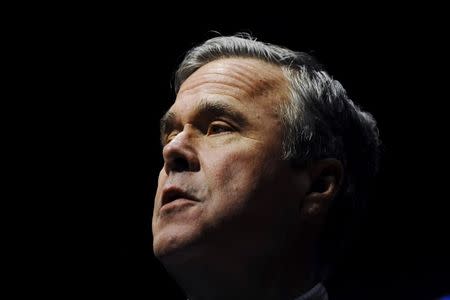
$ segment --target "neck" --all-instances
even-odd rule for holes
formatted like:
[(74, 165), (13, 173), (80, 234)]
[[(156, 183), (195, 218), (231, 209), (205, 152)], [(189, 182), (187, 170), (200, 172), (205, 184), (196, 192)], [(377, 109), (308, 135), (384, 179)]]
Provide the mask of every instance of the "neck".
[(238, 299), (291, 300), (306, 292), (316, 284), (313, 277), (313, 260), (312, 251), (306, 251), (304, 247), (289, 247), (288, 251), (281, 251), (277, 254), (246, 257), (238, 257), (227, 255), (221, 251), (223, 256), (218, 256), (214, 259), (209, 260), (204, 256), (198, 259), (190, 260), (194, 263), (172, 264), (165, 264), (166, 267), (186, 293), (190, 300), (209, 300)]

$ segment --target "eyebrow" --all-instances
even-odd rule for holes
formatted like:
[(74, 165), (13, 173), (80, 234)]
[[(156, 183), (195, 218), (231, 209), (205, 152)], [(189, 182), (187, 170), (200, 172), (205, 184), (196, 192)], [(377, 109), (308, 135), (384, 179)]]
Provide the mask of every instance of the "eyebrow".
[[(218, 117), (225, 117), (230, 119), (235, 122), (239, 125), (243, 126), (247, 124), (248, 122), (246, 118), (242, 113), (238, 111), (232, 106), (226, 103), (221, 102), (209, 101), (202, 99), (198, 105), (194, 110), (195, 117), (202, 116), (207, 116), (211, 118)], [(161, 141), (164, 145), (164, 136), (170, 132), (176, 127), (178, 118), (176, 114), (169, 110), (164, 115), (160, 121), (160, 125)]]

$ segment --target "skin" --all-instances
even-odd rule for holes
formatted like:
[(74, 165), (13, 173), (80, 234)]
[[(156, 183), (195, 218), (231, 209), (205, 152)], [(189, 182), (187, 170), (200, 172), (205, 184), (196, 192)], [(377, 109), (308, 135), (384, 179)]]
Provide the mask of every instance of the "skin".
[[(164, 166), (160, 172), (155, 200), (152, 224), (154, 242), (153, 249), (155, 254), (186, 292), (190, 299), (288, 299), (311, 287), (314, 282), (309, 277), (312, 267), (314, 241), (316, 237), (315, 227), (325, 210), (324, 200), (334, 195), (339, 177), (332, 176), (326, 180), (325, 189), (319, 192), (311, 191), (312, 182), (318, 179), (323, 170), (338, 170), (340, 166), (333, 161), (302, 169), (294, 169), (289, 162), (281, 159), (283, 130), (277, 110), (280, 104), (287, 100), (288, 86), (280, 68), (256, 59), (242, 58), (227, 58), (210, 62), (196, 71), (182, 85), (174, 103), (166, 115), (162, 133)], [(182, 200), (163, 205), (163, 194), (174, 187), (190, 195), (195, 201)]]

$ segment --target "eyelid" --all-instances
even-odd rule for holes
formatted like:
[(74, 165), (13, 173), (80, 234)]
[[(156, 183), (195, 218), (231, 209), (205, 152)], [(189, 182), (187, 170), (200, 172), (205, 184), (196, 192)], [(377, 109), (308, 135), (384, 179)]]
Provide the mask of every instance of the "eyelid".
[[(220, 128), (224, 130), (226, 132), (231, 131), (235, 131), (236, 129), (235, 125), (230, 124), (230, 122), (219, 119), (211, 122), (207, 127), (205, 133), (206, 135), (210, 134), (210, 131), (212, 127)], [(179, 130), (171, 130), (173, 131), (169, 132), (163, 136), (162, 144), (164, 146), (170, 143), (181, 131)]]
[(215, 125), (231, 127), (231, 126), (227, 121), (221, 120), (215, 120), (211, 122), (210, 125)]
[(222, 129), (226, 131), (232, 131), (234, 130), (234, 126), (231, 125), (227, 122), (220, 120), (218, 120), (211, 122), (208, 127), (207, 132), (208, 133), (209, 133), (211, 128), (218, 128)]
[(164, 137), (163, 142), (164, 140), (163, 146), (167, 145), (169, 143), (181, 132), (179, 131), (173, 131), (171, 132), (166, 134)]

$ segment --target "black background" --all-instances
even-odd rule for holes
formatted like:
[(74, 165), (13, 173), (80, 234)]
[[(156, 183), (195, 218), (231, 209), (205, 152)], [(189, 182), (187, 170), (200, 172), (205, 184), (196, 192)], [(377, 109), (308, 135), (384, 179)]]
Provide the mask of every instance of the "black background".
[[(331, 75), (342, 83), (352, 99), (374, 115), (377, 120), (384, 145), (384, 156), (374, 201), (369, 204), (370, 214), (363, 226), (364, 233), (329, 286), (331, 299), (432, 299), (449, 292), (450, 275), (447, 240), (447, 185), (446, 113), (443, 104), (448, 96), (444, 94), (441, 48), (444, 38), (439, 18), (419, 9), (413, 16), (401, 11), (390, 13), (359, 14), (329, 18), (318, 12), (282, 14), (273, 12), (265, 15), (229, 13), (225, 17), (169, 11), (110, 8), (85, 9), (79, 13), (65, 8), (50, 17), (37, 18), (36, 23), (25, 26), (25, 56), (32, 67), (31, 76), (39, 78), (35, 86), (37, 98), (29, 107), (32, 115), (38, 109), (43, 133), (36, 138), (43, 155), (50, 161), (51, 184), (47, 184), (56, 200), (44, 208), (42, 220), (45, 225), (47, 239), (41, 239), (33, 246), (45, 253), (36, 271), (37, 288), (47, 294), (67, 295), (125, 296), (130, 299), (185, 299), (181, 292), (152, 255), (150, 222), (157, 175), (162, 164), (159, 141), (159, 119), (174, 98), (170, 83), (175, 69), (187, 49), (214, 35), (213, 29), (225, 35), (243, 31), (252, 33), (257, 39), (312, 53), (325, 65)], [(424, 14), (431, 20), (424, 22)]]

